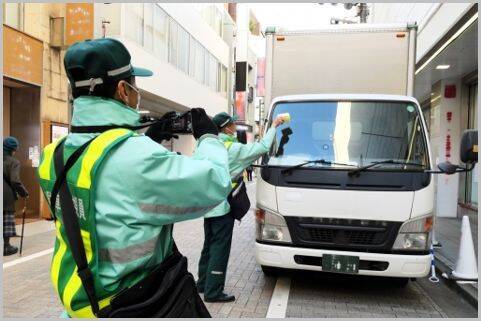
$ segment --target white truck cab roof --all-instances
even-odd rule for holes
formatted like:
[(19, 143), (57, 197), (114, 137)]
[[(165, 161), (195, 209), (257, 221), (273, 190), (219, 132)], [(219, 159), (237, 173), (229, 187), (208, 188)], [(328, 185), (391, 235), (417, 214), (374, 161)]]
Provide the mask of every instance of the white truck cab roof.
[(414, 98), (409, 96), (398, 95), (376, 94), (301, 94), (299, 95), (289, 95), (276, 97), (272, 102), (271, 106), (279, 102), (307, 101), (330, 101), (334, 100), (359, 101), (402, 101), (411, 102), (417, 105), (419, 105), (418, 101)]

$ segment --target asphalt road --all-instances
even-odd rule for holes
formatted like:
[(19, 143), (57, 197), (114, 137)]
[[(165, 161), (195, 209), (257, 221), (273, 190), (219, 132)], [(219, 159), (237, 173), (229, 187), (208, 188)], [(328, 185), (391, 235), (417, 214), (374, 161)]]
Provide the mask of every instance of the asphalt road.
[[(275, 308), (277, 312), (286, 317), (477, 317), (477, 310), (452, 289), (441, 283), (434, 284), (426, 279), (419, 279), (403, 287), (396, 286), (390, 279), (301, 271), (288, 271), (280, 273), (280, 278), (264, 276), (254, 257), (254, 216), (252, 211), (246, 217), (241, 224), (235, 223), (231, 254), (227, 275), (227, 281), (225, 291), (236, 296), (236, 302), (226, 304), (208, 303), (207, 306), (213, 317), (265, 317)], [(36, 233), (27, 225), (30, 234), (25, 238), (23, 258), (19, 260), (19, 256), (4, 257), (3, 276), (3, 311), (5, 317), (58, 317), (63, 309), (51, 285), (49, 272), (54, 235), (54, 231), (49, 228)], [(203, 220), (199, 219), (176, 224), (174, 231), (176, 241), (180, 250), (189, 259), (189, 269), (196, 276), (198, 260), (203, 241)], [(255, 204), (255, 184), (249, 184), (248, 188), (252, 204)], [(17, 237), (13, 242), (20, 242)]]

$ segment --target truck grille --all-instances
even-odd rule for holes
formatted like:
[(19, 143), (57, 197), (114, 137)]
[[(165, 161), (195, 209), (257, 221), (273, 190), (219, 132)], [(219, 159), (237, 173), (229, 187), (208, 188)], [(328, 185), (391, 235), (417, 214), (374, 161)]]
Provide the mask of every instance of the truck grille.
[(390, 250), (395, 239), (401, 223), (397, 222), (336, 219), (297, 217), (286, 217), (292, 240), (297, 245), (320, 248), (333, 248), (349, 250), (374, 251), (379, 251)]

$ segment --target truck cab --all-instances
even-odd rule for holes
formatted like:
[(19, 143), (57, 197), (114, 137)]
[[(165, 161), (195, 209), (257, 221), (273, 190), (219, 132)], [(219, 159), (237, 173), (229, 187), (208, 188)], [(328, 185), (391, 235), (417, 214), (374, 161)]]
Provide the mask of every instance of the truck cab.
[(430, 268), (429, 250), (433, 225), (434, 183), (430, 171), (433, 166), (425, 122), (418, 102), (412, 97), (400, 95), (366, 94), (306, 94), (281, 96), (272, 99), (268, 119), (269, 124), (278, 114), (289, 113), (291, 120), (278, 128), (275, 141), (269, 153), (263, 159), (257, 182), (256, 238), (255, 252), (257, 261), (266, 273), (275, 268), (297, 269), (393, 277), (407, 279), (426, 276)]

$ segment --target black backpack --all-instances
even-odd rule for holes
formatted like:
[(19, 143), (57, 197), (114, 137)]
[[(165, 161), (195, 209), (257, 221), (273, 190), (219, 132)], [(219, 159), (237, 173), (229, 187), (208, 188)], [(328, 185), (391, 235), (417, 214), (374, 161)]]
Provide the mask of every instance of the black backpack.
[(249, 198), (247, 194), (246, 186), (242, 174), (236, 181), (237, 183), (229, 195), (227, 199), (230, 206), (230, 214), (236, 219), (240, 221), (250, 209), (250, 202)]

